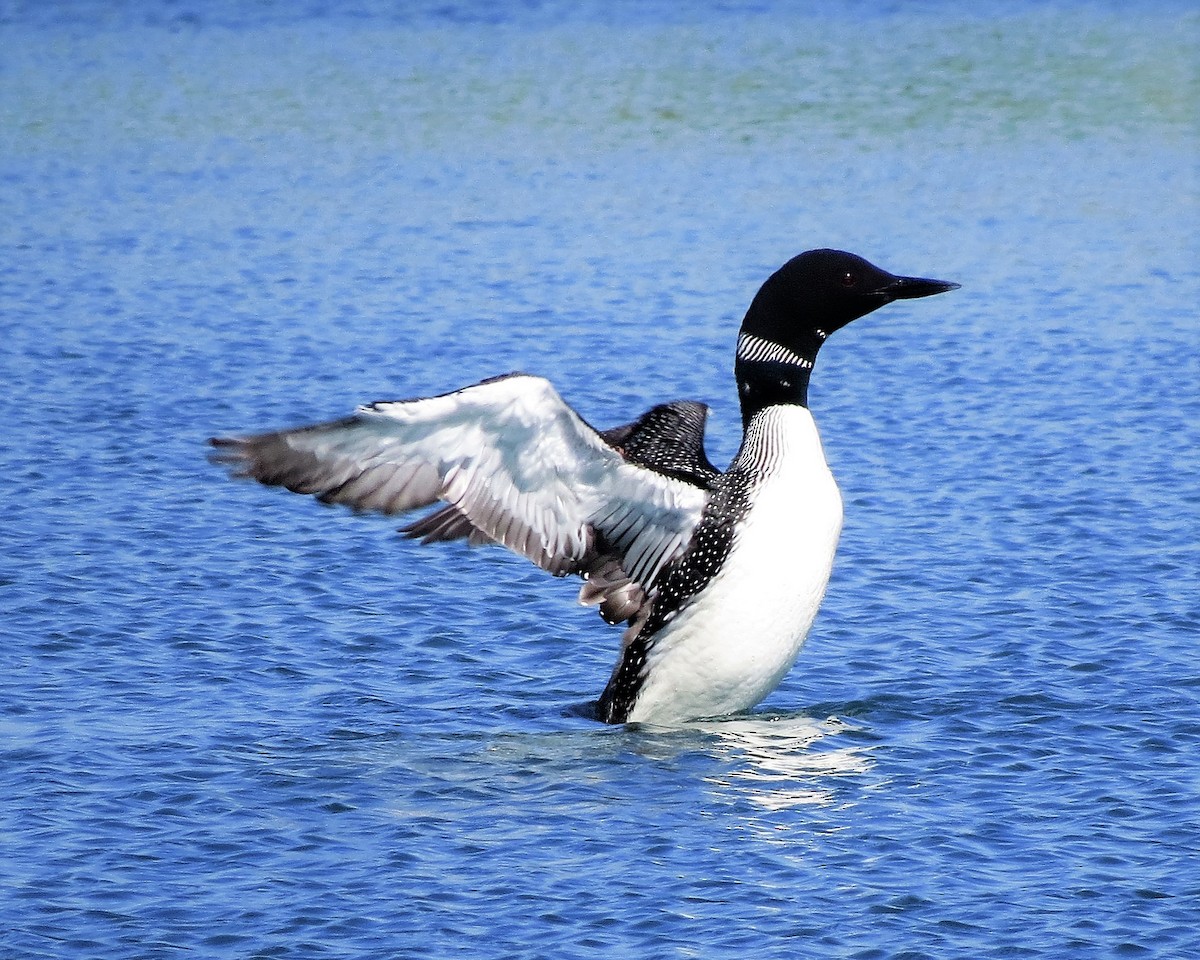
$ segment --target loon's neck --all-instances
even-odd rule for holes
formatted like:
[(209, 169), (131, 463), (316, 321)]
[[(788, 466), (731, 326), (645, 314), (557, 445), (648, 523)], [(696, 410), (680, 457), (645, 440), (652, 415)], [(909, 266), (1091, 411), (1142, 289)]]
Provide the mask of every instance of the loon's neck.
[(785, 275), (786, 267), (768, 278), (753, 299), (742, 322), (738, 342), (735, 366), (744, 429), (759, 410), (776, 405), (797, 405), (807, 407), (809, 382), (819, 349), (828, 335), (840, 323), (823, 323), (817, 320), (812, 310), (798, 305)]
[(738, 341), (735, 369), (744, 428), (748, 426), (755, 414), (767, 407), (784, 404), (808, 406), (808, 388), (817, 353), (825, 335), (822, 331), (814, 329), (811, 341), (785, 346), (748, 331), (744, 325)]

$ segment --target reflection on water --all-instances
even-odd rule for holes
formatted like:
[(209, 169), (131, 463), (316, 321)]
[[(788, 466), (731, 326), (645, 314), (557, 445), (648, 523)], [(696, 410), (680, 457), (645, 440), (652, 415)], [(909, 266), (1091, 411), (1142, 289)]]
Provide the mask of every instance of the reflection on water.
[(716, 739), (719, 747), (726, 750), (732, 763), (730, 769), (722, 774), (707, 777), (705, 781), (726, 791), (736, 791), (758, 806), (770, 810), (779, 810), (802, 805), (821, 805), (834, 803), (837, 778), (868, 772), (872, 763), (862, 746), (819, 748), (819, 743), (827, 737), (847, 733), (847, 725), (836, 718), (817, 720), (810, 717), (778, 715), (707, 722), (697, 726)]
[[(535, 789), (570, 792), (574, 803), (597, 804), (596, 815), (612, 816), (614, 803), (626, 803), (631, 782), (644, 778), (652, 785), (664, 769), (678, 772), (700, 787), (693, 794), (702, 807), (750, 805), (768, 811), (846, 803), (844, 780), (871, 771), (870, 745), (855, 735), (860, 729), (836, 717), (821, 719), (797, 714), (762, 714), (696, 722), (674, 727), (639, 725), (611, 727), (587, 720), (569, 729), (482, 734), (477, 731), (447, 740), (439, 736), (400, 742), (390, 735), (362, 745), (363, 757), (378, 777), (380, 770), (404, 771), (403, 777), (434, 775), (445, 790), (443, 802), (457, 804), (465, 792), (506, 794), (520, 781), (541, 784)], [(405, 808), (389, 801), (392, 816), (403, 816)], [(346, 743), (336, 745), (345, 761)]]
[[(705, 784), (718, 788), (718, 795), (723, 802), (738, 803), (745, 800), (765, 810), (780, 810), (803, 805), (825, 805), (835, 803), (839, 778), (866, 773), (872, 767), (866, 745), (845, 746), (841, 741), (856, 729), (834, 716), (822, 721), (806, 715), (782, 714), (765, 714), (695, 722), (673, 728), (637, 725), (637, 754), (662, 763), (696, 751), (719, 761), (719, 769), (702, 771), (701, 778)], [(833, 744), (826, 742), (829, 737), (840, 738)]]

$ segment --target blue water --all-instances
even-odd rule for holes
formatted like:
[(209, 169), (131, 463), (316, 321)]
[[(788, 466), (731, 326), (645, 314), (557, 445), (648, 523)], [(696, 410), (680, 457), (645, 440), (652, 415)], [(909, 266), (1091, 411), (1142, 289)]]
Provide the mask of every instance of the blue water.
[[(1200, 239), (1200, 18), (1181, 3), (644, 4), (390, 5), (8, 3), (0, 10), (0, 470), (7, 480), (0, 540), (0, 956), (17, 958), (306, 957), (1192, 957), (1200, 955)], [(847, 505), (847, 524), (827, 600), (797, 668), (753, 715), (676, 732), (598, 726), (579, 712), (605, 682), (619, 639), (561, 583), (499, 550), (423, 549), (394, 535), (395, 524), (230, 480), (204, 460), (207, 436), (334, 418), (361, 401), (433, 393), (516, 368), (548, 375), (591, 422), (606, 427), (676, 396), (709, 401), (714, 461), (732, 456), (739, 426), (730, 369), (736, 326), (758, 283), (790, 255), (817, 245), (848, 247), (896, 271), (961, 281), (954, 295), (890, 307), (838, 333), (822, 353), (810, 398)]]

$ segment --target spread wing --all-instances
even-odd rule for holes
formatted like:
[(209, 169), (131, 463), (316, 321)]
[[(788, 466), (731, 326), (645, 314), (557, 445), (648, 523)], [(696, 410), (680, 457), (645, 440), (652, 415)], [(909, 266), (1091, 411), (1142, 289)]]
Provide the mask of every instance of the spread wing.
[(608, 591), (638, 596), (639, 607), (661, 568), (684, 549), (707, 501), (708, 489), (686, 479), (661, 473), (626, 458), (572, 410), (546, 379), (514, 373), (437, 397), (365, 405), (343, 420), (252, 436), (212, 440), (215, 461), (228, 465), (235, 474), (359, 509), (396, 514), (444, 500), (454, 511), (434, 513), (461, 530), (461, 517), (480, 538), (501, 543), (556, 575), (607, 572)]
[[(633, 422), (599, 432), (599, 436), (627, 461), (708, 490), (719, 474), (707, 458), (704, 447), (704, 431), (708, 413), (707, 405), (694, 401), (677, 401), (655, 406)], [(463, 539), (474, 545), (490, 542), (490, 538), (475, 526), (454, 505), (448, 505), (403, 527), (402, 533), (427, 543)]]

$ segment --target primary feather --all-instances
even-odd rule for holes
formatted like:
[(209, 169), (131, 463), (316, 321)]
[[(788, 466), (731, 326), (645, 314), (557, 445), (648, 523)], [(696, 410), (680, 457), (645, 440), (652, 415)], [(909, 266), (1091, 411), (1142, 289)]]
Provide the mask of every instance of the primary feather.
[[(570, 408), (546, 379), (515, 373), (436, 397), (366, 404), (350, 417), (322, 424), (243, 437), (214, 439), (215, 459), (230, 466), (236, 474), (354, 508), (396, 514), (444, 500), (448, 507), (414, 523), (406, 531), (429, 541), (466, 537), (500, 543), (558, 576), (603, 570), (613, 590), (635, 584), (644, 594), (661, 569), (686, 544), (707, 500), (707, 491), (690, 478), (704, 475), (702, 433), (672, 476), (626, 456)], [(637, 423), (621, 428), (621, 440), (638, 444)], [(681, 408), (694, 425), (699, 404)]]

